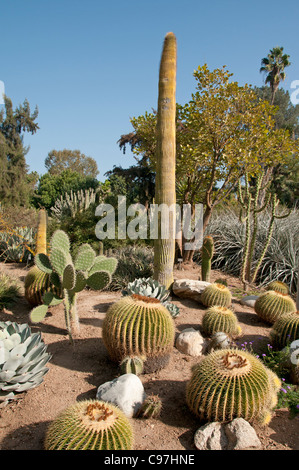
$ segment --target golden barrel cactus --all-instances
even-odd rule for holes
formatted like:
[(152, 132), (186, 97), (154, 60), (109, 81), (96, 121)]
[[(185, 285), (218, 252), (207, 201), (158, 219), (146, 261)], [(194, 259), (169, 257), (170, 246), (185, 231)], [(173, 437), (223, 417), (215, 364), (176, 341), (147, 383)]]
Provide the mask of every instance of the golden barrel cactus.
[(237, 318), (234, 312), (226, 307), (217, 306), (213, 306), (208, 308), (204, 314), (202, 321), (202, 325), (204, 332), (208, 335), (212, 335), (217, 332), (223, 332), (229, 334), (233, 339), (241, 335), (242, 331)]
[(276, 320), (270, 333), (270, 339), (273, 346), (278, 349), (282, 349), (283, 348), (292, 342), (299, 339), (299, 311), (293, 311), (285, 314), (281, 316)]
[(208, 354), (200, 363), (193, 367), (191, 378), (187, 385), (186, 400), (191, 411), (201, 420), (209, 421), (228, 422), (236, 418), (241, 417), (250, 422), (257, 420), (263, 424), (267, 424), (271, 418), (271, 411), (277, 403), (277, 394), (281, 384), (279, 378), (254, 355), (246, 351), (231, 348), (231, 349), (216, 350)]
[(215, 306), (220, 306), (228, 308), (231, 304), (232, 300), (231, 292), (224, 284), (218, 283), (214, 283), (207, 286), (203, 291), (200, 298), (202, 304), (208, 307)]
[(286, 313), (292, 312), (296, 311), (296, 306), (294, 301), (289, 295), (277, 292), (278, 291), (267, 291), (259, 296), (255, 303), (255, 311), (260, 318), (266, 322), (274, 324), (277, 319), (282, 315)]

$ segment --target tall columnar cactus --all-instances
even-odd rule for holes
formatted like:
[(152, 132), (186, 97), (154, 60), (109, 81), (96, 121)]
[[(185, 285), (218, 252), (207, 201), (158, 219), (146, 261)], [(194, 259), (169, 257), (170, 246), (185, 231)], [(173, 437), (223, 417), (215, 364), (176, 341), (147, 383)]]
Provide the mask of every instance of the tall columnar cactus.
[[(174, 34), (170, 32), (165, 37), (160, 65), (157, 122), (156, 178), (155, 201), (156, 205), (164, 204), (169, 208), (174, 207), (176, 200), (175, 172), (176, 156), (176, 53), (176, 38)], [(176, 225), (175, 218), (170, 215), (169, 222), (161, 219), (161, 212), (158, 215), (158, 236), (154, 243), (154, 278), (167, 288), (169, 288), (173, 282), (173, 270), (175, 251), (175, 235)], [(162, 231), (169, 228), (169, 236), (166, 237)]]
[(44, 445), (46, 450), (131, 450), (133, 447), (133, 431), (132, 426), (129, 420), (119, 408), (109, 403), (96, 400), (83, 400), (70, 406), (61, 412), (50, 424), (47, 430)]
[(219, 283), (213, 283), (213, 284), (206, 286), (201, 295), (200, 299), (203, 305), (208, 307), (215, 306), (229, 307), (231, 304), (232, 298), (230, 290), (224, 285)]
[(208, 308), (204, 314), (202, 321), (202, 325), (204, 332), (208, 335), (212, 335), (217, 332), (221, 332), (229, 334), (231, 338), (236, 338), (241, 335), (242, 331), (237, 318), (234, 312), (226, 307), (217, 306), (213, 306)]
[(125, 296), (111, 306), (107, 312), (103, 325), (103, 340), (111, 359), (116, 362), (120, 362), (127, 356), (134, 356), (145, 357), (144, 366), (144, 371), (147, 372), (161, 369), (168, 363), (170, 355), (172, 351), (174, 342), (174, 322), (168, 310), (162, 305), (158, 299), (141, 296), (134, 294), (131, 296)]
[(187, 385), (186, 400), (191, 411), (201, 420), (224, 422), (228, 422), (236, 418), (241, 417), (250, 422), (257, 420), (266, 425), (271, 419), (271, 412), (277, 402), (277, 394), (281, 385), (279, 378), (254, 355), (249, 352), (232, 348), (214, 351), (208, 354), (200, 363), (193, 367), (191, 378)]
[(284, 314), (296, 311), (296, 306), (294, 301), (289, 295), (280, 293), (275, 291), (267, 291), (260, 295), (256, 301), (254, 307), (255, 311), (260, 318), (266, 322), (273, 324), (279, 318)]
[(210, 236), (206, 236), (203, 241), (203, 243), (201, 251), (201, 268), (202, 280), (205, 281), (210, 282), (211, 267), (212, 259), (214, 255), (214, 242), (212, 237)]
[[(25, 278), (24, 284), (25, 292), (25, 299), (33, 306), (41, 305), (43, 296), (46, 292), (51, 292), (58, 296), (61, 296), (61, 292), (59, 288), (55, 287), (51, 281), (49, 273), (45, 273), (36, 266), (33, 266), (28, 272)], [(41, 209), (38, 216), (38, 225), (36, 239), (36, 245), (35, 254), (47, 254), (47, 214), (45, 210)]]
[(51, 292), (46, 292), (43, 297), (43, 304), (36, 307), (31, 312), (30, 317), (32, 322), (39, 322), (43, 320), (50, 306), (57, 305), (64, 300), (66, 327), (72, 341), (72, 332), (77, 332), (79, 328), (79, 322), (76, 304), (77, 294), (87, 286), (95, 290), (100, 290), (107, 286), (110, 282), (117, 265), (117, 260), (114, 258), (107, 258), (104, 256), (97, 256), (93, 249), (88, 244), (84, 244), (80, 247), (74, 260), (70, 252), (70, 241), (66, 233), (61, 230), (57, 230), (53, 235), (50, 242), (50, 252), (49, 256), (43, 253), (38, 253), (35, 257), (36, 266), (43, 272), (48, 274), (52, 283), (63, 292), (61, 298)]
[(281, 316), (276, 320), (270, 333), (270, 337), (271, 343), (275, 348), (279, 349), (283, 348), (293, 341), (299, 340), (299, 311), (295, 311), (293, 312), (287, 313)]

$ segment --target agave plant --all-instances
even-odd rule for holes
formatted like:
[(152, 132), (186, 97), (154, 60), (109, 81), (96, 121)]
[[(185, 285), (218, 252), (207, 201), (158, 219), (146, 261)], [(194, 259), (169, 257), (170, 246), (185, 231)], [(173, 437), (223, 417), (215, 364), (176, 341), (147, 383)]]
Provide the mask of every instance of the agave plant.
[(158, 281), (149, 277), (147, 278), (143, 278), (145, 277), (136, 279), (132, 282), (130, 282), (127, 286), (122, 292), (123, 295), (130, 295), (134, 294), (157, 299), (167, 308), (173, 318), (179, 315), (179, 308), (168, 300), (170, 292), (165, 286), (161, 285)]
[(6, 322), (0, 322), (0, 405), (4, 406), (11, 400), (16, 399), (16, 394), (34, 388), (42, 383), (44, 375), (50, 370), (45, 366), (50, 359), (51, 355), (47, 351), (47, 347), (42, 340), (40, 333), (32, 333), (28, 324), (19, 324), (10, 321)]

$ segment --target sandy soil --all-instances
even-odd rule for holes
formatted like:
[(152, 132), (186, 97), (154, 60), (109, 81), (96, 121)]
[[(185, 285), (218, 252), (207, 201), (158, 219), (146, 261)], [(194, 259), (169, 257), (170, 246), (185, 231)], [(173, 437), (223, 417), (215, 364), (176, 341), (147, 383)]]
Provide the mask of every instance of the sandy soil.
[[(11, 309), (0, 312), (0, 321), (15, 321), (19, 323), (29, 323), (33, 331), (41, 331), (43, 339), (52, 355), (49, 365), (49, 371), (45, 376), (43, 383), (36, 388), (20, 394), (18, 399), (0, 409), (0, 450), (43, 450), (44, 435), (48, 424), (66, 407), (78, 400), (95, 398), (97, 388), (105, 382), (113, 379), (119, 375), (119, 368), (110, 361), (102, 340), (101, 329), (105, 313), (110, 305), (121, 297), (120, 293), (84, 291), (78, 297), (78, 306), (80, 314), (80, 333), (73, 346), (69, 343), (64, 326), (63, 308), (61, 305), (51, 309), (44, 322), (37, 325), (30, 324), (29, 316), (30, 308), (25, 299), (21, 298)], [(171, 360), (166, 368), (154, 374), (145, 374), (140, 376), (147, 394), (158, 394), (163, 402), (163, 409), (160, 419), (132, 419), (135, 436), (134, 450), (161, 450), (196, 451), (193, 441), (195, 431), (204, 423), (199, 423), (186, 406), (185, 399), (186, 384), (190, 377), (192, 365), (200, 360), (183, 354), (174, 348)], [(272, 420), (266, 428), (254, 427), (262, 444), (262, 450), (299, 450), (299, 418), (290, 420), (286, 409), (276, 410)], [(242, 341), (252, 341), (255, 351), (268, 342), (270, 327), (261, 321), (251, 308), (242, 306), (234, 297), (233, 306), (243, 331)], [(188, 326), (201, 330), (201, 321), (205, 308), (193, 300), (183, 300), (173, 297), (172, 301), (180, 307), (180, 315), (174, 320), (177, 334)], [(6, 264), (0, 263), (0, 272), (6, 272), (23, 281), (28, 268), (15, 264)], [(181, 271), (175, 271), (175, 278), (198, 279), (200, 270), (196, 267)], [(225, 278), (232, 289), (240, 287), (238, 280), (218, 272), (213, 272), (212, 280), (221, 277)]]

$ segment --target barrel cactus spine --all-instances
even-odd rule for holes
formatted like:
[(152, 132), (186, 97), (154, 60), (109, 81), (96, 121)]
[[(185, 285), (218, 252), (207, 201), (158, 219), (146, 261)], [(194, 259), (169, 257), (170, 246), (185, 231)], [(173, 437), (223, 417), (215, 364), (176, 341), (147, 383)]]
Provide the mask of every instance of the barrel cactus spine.
[(46, 433), (44, 446), (46, 450), (132, 450), (133, 446), (133, 431), (132, 426), (129, 420), (119, 408), (109, 403), (96, 400), (83, 400), (72, 405), (61, 412), (50, 424)]
[(215, 306), (220, 306), (228, 308), (230, 307), (232, 300), (231, 292), (225, 285), (218, 283), (214, 283), (205, 287), (201, 295), (200, 299), (202, 304), (208, 307)]
[(281, 349), (287, 346), (292, 342), (299, 339), (299, 311), (293, 311), (285, 314), (279, 317), (275, 322), (270, 332), (270, 337), (271, 343), (274, 348)]
[(277, 402), (277, 395), (281, 385), (280, 379), (254, 355), (246, 351), (231, 348), (211, 352), (198, 364), (193, 367), (191, 378), (187, 385), (186, 400), (189, 408), (200, 420), (226, 422), (232, 421), (234, 418), (241, 417), (250, 422), (257, 421), (262, 424), (267, 424), (271, 418), (271, 413)]
[(47, 313), (49, 307), (64, 302), (65, 316), (66, 327), (71, 341), (73, 340), (73, 333), (77, 333), (79, 329), (79, 320), (76, 303), (77, 299), (77, 294), (87, 286), (95, 290), (100, 290), (107, 286), (111, 281), (111, 277), (117, 266), (117, 260), (114, 258), (107, 258), (103, 256), (97, 256), (89, 244), (82, 244), (73, 260), (70, 250), (70, 242), (69, 238), (65, 232), (61, 230), (57, 230), (53, 235), (50, 241), (50, 253), (48, 257), (45, 253), (40, 253), (35, 256), (36, 266), (45, 273), (49, 274), (53, 282), (61, 288), (62, 294), (61, 298), (50, 292), (45, 293), (43, 297), (43, 304), (36, 307), (32, 310), (30, 315), (31, 321), (35, 323), (43, 320)]
[(210, 282), (211, 269), (212, 259), (214, 255), (214, 242), (212, 237), (210, 236), (206, 236), (203, 241), (203, 243), (201, 251), (201, 268), (202, 280), (205, 281)]
[(122, 298), (111, 306), (108, 310), (103, 323), (103, 340), (112, 361), (116, 362), (120, 362), (127, 356), (145, 356), (144, 371), (146, 373), (161, 369), (168, 363), (173, 348), (175, 332), (173, 319), (167, 309), (161, 303), (158, 299), (141, 296), (134, 294)]
[(257, 315), (263, 320), (268, 323), (274, 324), (277, 319), (282, 315), (292, 312), (296, 311), (296, 306), (294, 301), (289, 295), (280, 293), (276, 291), (267, 291), (260, 295), (256, 301), (254, 308)]
[(223, 332), (229, 334), (231, 338), (236, 338), (243, 334), (237, 318), (235, 314), (232, 310), (225, 307), (217, 306), (213, 306), (208, 308), (204, 314), (202, 322), (202, 326), (205, 333), (209, 335), (212, 335), (217, 332)]

